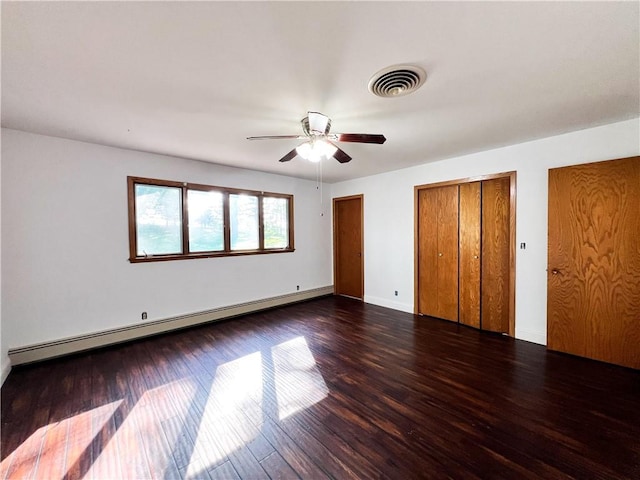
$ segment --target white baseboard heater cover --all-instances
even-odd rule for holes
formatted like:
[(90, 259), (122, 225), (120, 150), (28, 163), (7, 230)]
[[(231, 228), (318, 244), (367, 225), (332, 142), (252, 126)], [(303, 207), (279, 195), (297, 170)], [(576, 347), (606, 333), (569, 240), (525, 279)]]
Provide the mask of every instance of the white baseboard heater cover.
[(133, 340), (202, 324), (226, 319), (271, 308), (333, 294), (333, 285), (313, 289), (217, 308), (211, 310), (162, 319), (134, 325), (32, 345), (10, 349), (8, 353), (12, 366), (20, 365), (52, 358)]

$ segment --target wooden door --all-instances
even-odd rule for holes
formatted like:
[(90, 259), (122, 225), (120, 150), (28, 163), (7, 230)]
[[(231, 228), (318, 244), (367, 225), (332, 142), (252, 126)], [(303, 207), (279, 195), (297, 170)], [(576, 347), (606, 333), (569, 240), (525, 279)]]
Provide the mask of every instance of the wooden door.
[(482, 242), (481, 265), (481, 329), (501, 333), (509, 333), (510, 271), (510, 177), (502, 177), (494, 179), (482, 181)]
[(458, 185), (420, 190), (418, 201), (418, 271), (420, 290), (418, 294), (418, 305), (419, 313), (453, 321), (458, 321)]
[(640, 368), (640, 157), (574, 166), (549, 170), (549, 189), (547, 333), (547, 348), (635, 368)]
[(334, 199), (333, 204), (334, 228), (334, 289), (336, 295), (343, 295), (363, 299), (364, 284), (363, 265), (363, 199), (362, 195)]
[(454, 321), (458, 322), (458, 288), (459, 284), (458, 263), (458, 250), (459, 234), (458, 230), (459, 208), (458, 185), (438, 188), (438, 269), (438, 318)]
[(419, 190), (418, 207), (418, 269), (419, 273), (418, 313), (431, 316), (438, 316), (438, 277), (437, 273), (438, 265), (438, 230), (437, 226), (438, 210), (438, 193), (436, 188)]
[(474, 182), (459, 185), (459, 192), (459, 322), (480, 329), (480, 308), (481, 262), (480, 258), (481, 252), (481, 182)]

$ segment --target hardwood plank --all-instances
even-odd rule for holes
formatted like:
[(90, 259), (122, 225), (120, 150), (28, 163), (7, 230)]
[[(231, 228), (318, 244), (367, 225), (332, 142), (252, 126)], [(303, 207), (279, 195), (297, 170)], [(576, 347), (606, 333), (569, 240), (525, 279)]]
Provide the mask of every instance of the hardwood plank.
[(300, 478), (287, 462), (282, 457), (278, 452), (274, 452), (260, 462), (267, 473), (272, 480), (296, 480)]
[(229, 454), (229, 458), (239, 478), (260, 480), (269, 478), (266, 472), (252, 452), (249, 448), (241, 448)]
[(221, 465), (216, 467), (208, 472), (211, 479), (214, 480), (241, 480), (235, 469), (229, 460)]

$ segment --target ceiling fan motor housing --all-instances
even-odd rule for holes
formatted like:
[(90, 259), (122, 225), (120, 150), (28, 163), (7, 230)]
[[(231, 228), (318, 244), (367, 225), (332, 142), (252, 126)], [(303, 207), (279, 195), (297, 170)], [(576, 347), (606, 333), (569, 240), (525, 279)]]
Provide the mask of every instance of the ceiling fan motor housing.
[(329, 133), (331, 125), (331, 120), (327, 116), (317, 112), (308, 112), (308, 115), (301, 120), (302, 127), (304, 132), (307, 136), (315, 136), (319, 135), (323, 136)]

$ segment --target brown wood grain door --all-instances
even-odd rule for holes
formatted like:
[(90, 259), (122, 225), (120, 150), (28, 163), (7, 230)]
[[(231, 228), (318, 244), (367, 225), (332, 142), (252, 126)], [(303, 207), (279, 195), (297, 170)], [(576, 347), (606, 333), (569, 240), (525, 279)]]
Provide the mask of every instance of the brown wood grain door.
[(481, 329), (501, 333), (509, 333), (510, 267), (510, 177), (504, 177), (495, 179), (482, 181), (482, 226), (481, 281)]
[(438, 317), (458, 322), (458, 283), (459, 279), (458, 268), (458, 252), (459, 234), (458, 230), (459, 208), (458, 185), (438, 188), (438, 251)]
[(549, 170), (549, 198), (547, 308), (547, 343), (549, 349), (560, 351), (639, 369), (640, 365), (640, 157), (566, 167)]
[(419, 313), (458, 322), (458, 185), (442, 187), (422, 190), (419, 193), (418, 204), (419, 230), (418, 235), (419, 300)]
[(363, 261), (363, 199), (361, 195), (333, 199), (334, 235), (334, 289), (336, 295), (344, 295), (362, 299), (364, 290)]
[(481, 182), (473, 182), (459, 185), (460, 206), (459, 219), (460, 223), (459, 228), (459, 322), (480, 329), (480, 310), (481, 238)]
[(438, 210), (438, 194), (437, 189), (425, 189), (419, 191), (418, 206), (418, 266), (419, 274), (418, 313), (431, 316), (438, 316), (438, 230), (437, 226)]

